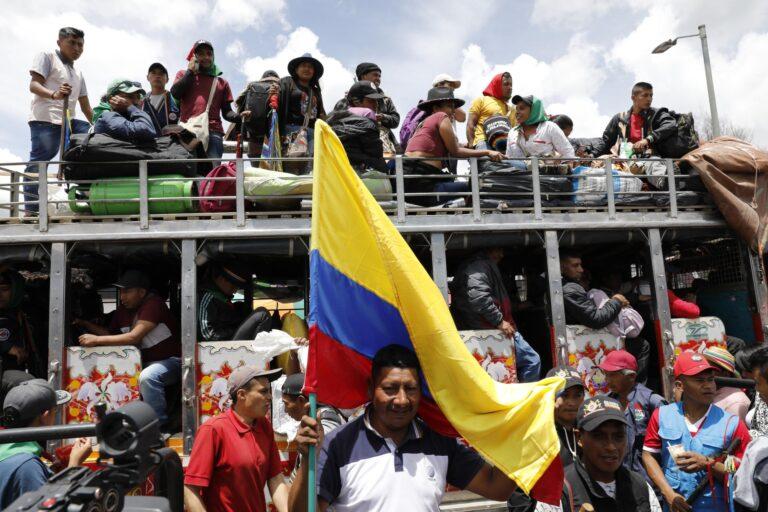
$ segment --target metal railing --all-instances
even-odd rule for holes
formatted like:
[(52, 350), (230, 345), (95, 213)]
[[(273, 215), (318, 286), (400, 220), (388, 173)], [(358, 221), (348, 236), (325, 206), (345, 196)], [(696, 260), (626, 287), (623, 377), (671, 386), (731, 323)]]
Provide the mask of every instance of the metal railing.
[[(404, 223), (411, 214), (465, 214), (473, 222), (480, 221), (485, 214), (511, 212), (530, 216), (531, 221), (542, 220), (547, 212), (604, 212), (610, 221), (623, 209), (647, 208), (677, 219), (684, 198), (684, 208), (713, 207), (704, 192), (680, 191), (681, 180), (691, 180), (691, 175), (681, 172), (673, 159), (568, 159), (538, 158), (506, 160), (499, 164), (492, 164), (486, 159), (468, 158), (468, 173), (446, 173), (435, 167), (434, 174), (423, 174), (426, 159), (396, 156), (389, 174), (380, 173), (367, 179), (380, 204), (396, 223)], [(280, 193), (265, 193), (259, 189), (259, 172), (248, 168), (268, 167), (275, 161), (295, 165), (312, 159), (183, 159), (184, 164), (207, 164), (234, 161), (234, 176), (214, 177), (157, 176), (157, 169), (180, 160), (145, 160), (129, 163), (136, 166), (135, 176), (107, 178), (110, 167), (124, 162), (103, 163), (41, 162), (0, 164), (0, 220), (16, 219), (38, 225), (40, 231), (46, 231), (50, 222), (72, 217), (87, 218), (113, 217), (117, 219), (137, 221), (140, 229), (148, 229), (151, 219), (184, 218), (215, 214), (233, 217), (238, 227), (245, 226), (247, 216), (308, 216), (311, 204), (310, 175), (275, 174), (271, 186), (285, 189)], [(76, 165), (103, 166), (105, 178), (67, 180), (48, 176), (48, 164), (66, 165), (68, 169), (76, 169)], [(213, 196), (200, 194), (200, 186), (218, 181), (232, 182), (233, 194)], [(149, 193), (160, 181), (168, 189), (177, 181), (186, 185), (190, 193), (157, 196)], [(654, 175), (615, 172), (614, 164), (635, 165), (656, 165)], [(120, 184), (128, 186), (119, 198), (95, 197), (93, 190)], [(203, 202), (222, 201), (226, 206), (210, 211), (200, 207)], [(291, 187), (305, 190), (301, 193), (290, 192)], [(87, 209), (101, 215), (83, 214)], [(163, 208), (175, 202), (175, 209)], [(591, 167), (596, 162), (603, 167)], [(178, 202), (187, 205), (179, 209)], [(663, 163), (663, 174), (658, 173)]]

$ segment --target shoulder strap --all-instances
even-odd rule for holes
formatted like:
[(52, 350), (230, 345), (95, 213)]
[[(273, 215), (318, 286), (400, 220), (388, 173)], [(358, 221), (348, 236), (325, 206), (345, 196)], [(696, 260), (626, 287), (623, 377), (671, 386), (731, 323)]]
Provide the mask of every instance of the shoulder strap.
[(570, 483), (567, 479), (568, 478), (564, 478), (564, 485), (568, 499), (569, 505), (569, 512), (576, 512), (574, 509), (573, 493), (573, 489)]
[(218, 81), (218, 77), (214, 77), (209, 95), (205, 112), (208, 113), (210, 109), (213, 98), (215, 94)]
[(307, 129), (312, 110), (312, 104), (314, 89), (310, 84), (310, 91), (308, 97), (307, 109), (306, 110), (302, 127), (303, 131)]
[(627, 112), (619, 112), (618, 126), (621, 133), (621, 137), (624, 141), (628, 138), (626, 133), (629, 122), (628, 115), (627, 117)]

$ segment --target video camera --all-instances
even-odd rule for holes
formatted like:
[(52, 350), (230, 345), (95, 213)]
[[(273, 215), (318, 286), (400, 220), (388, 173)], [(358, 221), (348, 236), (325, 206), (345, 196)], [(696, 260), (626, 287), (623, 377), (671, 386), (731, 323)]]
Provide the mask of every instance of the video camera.
[[(85, 467), (68, 468), (54, 475), (39, 489), (23, 495), (4, 510), (18, 512), (45, 511), (60, 512), (181, 512), (183, 507), (182, 466), (178, 455), (171, 449), (165, 447), (162, 440), (158, 418), (150, 406), (140, 401), (135, 401), (105, 415), (95, 426), (95, 434), (99, 442), (99, 463), (108, 458), (113, 460), (94, 472)], [(92, 425), (79, 425), (11, 429), (0, 432), (0, 443), (32, 441), (39, 442), (52, 439), (80, 437), (94, 429)], [(156, 473), (155, 481), (159, 496), (126, 496), (127, 492), (144, 482), (152, 473)]]

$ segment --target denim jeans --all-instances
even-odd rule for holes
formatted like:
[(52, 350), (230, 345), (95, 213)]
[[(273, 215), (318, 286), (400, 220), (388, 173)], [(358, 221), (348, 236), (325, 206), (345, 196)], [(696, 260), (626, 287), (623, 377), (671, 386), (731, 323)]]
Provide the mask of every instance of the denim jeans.
[(541, 365), (541, 360), (539, 355), (523, 337), (517, 330), (514, 335), (516, 364), (517, 375), (518, 381), (522, 383), (538, 381), (540, 377)]
[(436, 200), (436, 204), (440, 204), (460, 198), (461, 196), (454, 195), (455, 193), (464, 192), (470, 192), (471, 187), (469, 182), (449, 181), (442, 182), (437, 182), (434, 186), (434, 192), (438, 194), (443, 193), (450, 193), (450, 195), (443, 196), (437, 195)]
[[(224, 134), (217, 132), (209, 132), (209, 137), (207, 153), (207, 158), (218, 159), (222, 157), (224, 150), (224, 145), (223, 140)], [(217, 167), (221, 163), (217, 161), (213, 163), (213, 167)]]
[[(39, 121), (30, 121), (31, 147), (29, 161), (34, 162), (53, 160), (59, 151), (61, 132), (61, 125)], [(32, 204), (25, 204), (24, 210), (28, 212), (38, 212), (38, 178), (26, 178), (22, 181), (34, 183), (23, 186), (24, 194), (24, 201)], [(91, 125), (85, 121), (74, 119), (72, 123), (72, 133), (86, 133)], [(25, 174), (37, 175), (38, 171), (37, 165), (28, 165), (25, 170)]]
[(181, 381), (181, 357), (171, 357), (171, 358), (159, 361), (155, 361), (142, 370), (139, 377), (139, 386), (143, 401), (150, 405), (157, 414), (161, 426), (165, 424), (168, 420), (166, 399), (165, 396), (165, 388), (177, 384)]

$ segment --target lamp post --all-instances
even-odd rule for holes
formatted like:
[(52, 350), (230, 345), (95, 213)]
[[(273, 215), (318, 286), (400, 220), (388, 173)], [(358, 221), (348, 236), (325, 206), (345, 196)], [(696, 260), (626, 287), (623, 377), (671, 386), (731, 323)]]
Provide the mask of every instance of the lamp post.
[(689, 35), (680, 36), (661, 43), (651, 53), (658, 54), (665, 52), (677, 44), (678, 39), (695, 37), (699, 37), (701, 41), (704, 63), (710, 109), (712, 132), (714, 137), (720, 136), (720, 127), (713, 82), (705, 25), (700, 25), (698, 33)]

